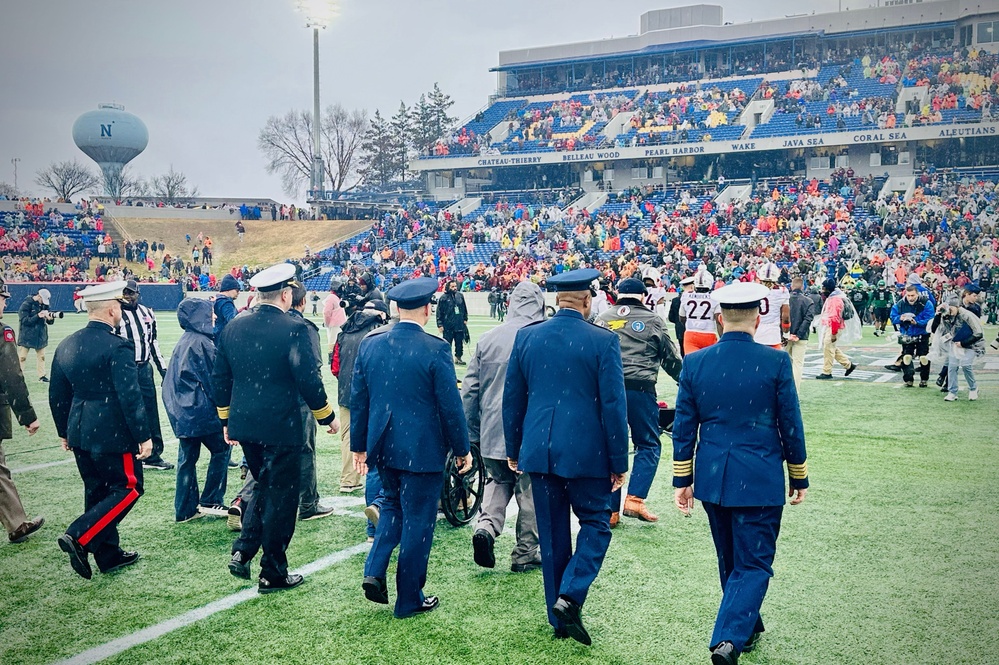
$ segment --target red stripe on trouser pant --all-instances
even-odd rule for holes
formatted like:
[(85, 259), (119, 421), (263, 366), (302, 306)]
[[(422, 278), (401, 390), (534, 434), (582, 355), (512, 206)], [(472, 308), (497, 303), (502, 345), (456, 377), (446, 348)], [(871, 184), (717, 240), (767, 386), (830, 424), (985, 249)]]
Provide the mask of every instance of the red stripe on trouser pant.
[(134, 471), (134, 459), (131, 453), (123, 454), (124, 471), (127, 481), (127, 488), (131, 491), (104, 516), (78, 539), (80, 545), (85, 546), (101, 531), (105, 528), (133, 503), (139, 498), (139, 493), (135, 490), (137, 482)]

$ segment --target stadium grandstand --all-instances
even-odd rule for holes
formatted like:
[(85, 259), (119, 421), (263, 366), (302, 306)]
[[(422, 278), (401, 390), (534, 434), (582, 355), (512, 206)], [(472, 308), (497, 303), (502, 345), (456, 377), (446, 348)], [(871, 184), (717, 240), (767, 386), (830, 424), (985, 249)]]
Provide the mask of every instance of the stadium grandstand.
[[(704, 264), (728, 280), (749, 270), (746, 258), (767, 256), (783, 267), (796, 266), (802, 273), (849, 270), (859, 260), (868, 279), (881, 277), (889, 263), (916, 258), (954, 279), (989, 274), (987, 254), (973, 246), (994, 237), (992, 194), (999, 179), (999, 123), (992, 114), (999, 81), (999, 40), (992, 41), (992, 23), (999, 27), (999, 14), (951, 0), (937, 0), (736, 24), (726, 23), (719, 6), (701, 5), (643, 13), (638, 36), (500, 52), (496, 93), (485, 107), (411, 161), (410, 168), (425, 179), (424, 192), (372, 208), (373, 228), (321, 252), (309, 288), (326, 289), (343, 273), (373, 272), (388, 283), (413, 275), (427, 274), (458, 279), (466, 291), (503, 287), (588, 263), (617, 278), (648, 262), (661, 267), (666, 287)], [(952, 231), (956, 222), (970, 225), (956, 252), (933, 247), (932, 236)]]

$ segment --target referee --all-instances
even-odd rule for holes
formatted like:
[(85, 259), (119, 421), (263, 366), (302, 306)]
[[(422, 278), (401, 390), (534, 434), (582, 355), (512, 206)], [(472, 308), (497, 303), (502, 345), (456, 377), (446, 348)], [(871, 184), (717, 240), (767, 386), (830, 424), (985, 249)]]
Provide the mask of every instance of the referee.
[(123, 291), (121, 319), (117, 329), (118, 335), (133, 343), (135, 354), (135, 360), (138, 370), (139, 381), (153, 446), (151, 456), (143, 461), (143, 468), (163, 470), (171, 470), (175, 466), (162, 458), (164, 447), (160, 424), (157, 395), (154, 381), (152, 364), (154, 363), (162, 379), (166, 372), (166, 364), (158, 346), (155, 314), (151, 309), (139, 303), (139, 289), (136, 280), (128, 280)]

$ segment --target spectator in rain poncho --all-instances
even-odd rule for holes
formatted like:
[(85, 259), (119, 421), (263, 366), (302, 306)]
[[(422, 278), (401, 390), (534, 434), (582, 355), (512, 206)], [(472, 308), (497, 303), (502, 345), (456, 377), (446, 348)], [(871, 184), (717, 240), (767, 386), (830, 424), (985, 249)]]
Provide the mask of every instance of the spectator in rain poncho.
[(839, 345), (853, 343), (862, 338), (862, 332), (860, 319), (846, 294), (837, 287), (834, 279), (828, 277), (823, 283), (822, 289), (825, 300), (822, 309), (818, 328), (819, 346), (823, 352), (823, 371), (815, 378), (822, 379), (831, 379), (833, 362), (838, 362), (844, 368), (846, 377), (858, 367), (851, 359), (838, 348)]

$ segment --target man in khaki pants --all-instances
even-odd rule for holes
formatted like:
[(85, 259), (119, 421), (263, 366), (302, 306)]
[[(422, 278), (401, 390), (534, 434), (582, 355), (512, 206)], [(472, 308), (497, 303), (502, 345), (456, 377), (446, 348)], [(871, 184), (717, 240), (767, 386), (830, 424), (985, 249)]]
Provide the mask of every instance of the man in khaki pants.
[(815, 314), (813, 301), (803, 292), (803, 280), (800, 276), (792, 279), (789, 305), (790, 313), (790, 326), (788, 334), (788, 340), (786, 348), (791, 358), (792, 364), (792, 371), (796, 388), (800, 392), (805, 356), (811, 324)]
[(846, 308), (851, 307), (842, 291), (838, 289), (834, 279), (828, 278), (823, 282), (822, 291), (825, 301), (822, 309), (820, 321), (820, 337), (824, 360), (823, 371), (815, 378), (821, 380), (830, 380), (834, 378), (831, 373), (834, 361), (842, 365), (845, 370), (844, 376), (849, 376), (858, 366), (837, 347), (838, 335), (846, 326), (844, 312)]
[[(39, 423), (29, 399), (28, 390), (22, 374), (15, 345), (15, 337), (13, 329), (5, 325), (0, 325), (2, 337), (0, 341), (0, 521), (7, 531), (9, 541), (13, 543), (23, 542), (44, 524), (44, 519), (40, 517), (33, 520), (28, 519), (6, 463), (2, 440), (12, 438), (11, 408), (19, 421), (32, 436), (39, 430)], [(0, 317), (10, 295), (0, 280)]]

